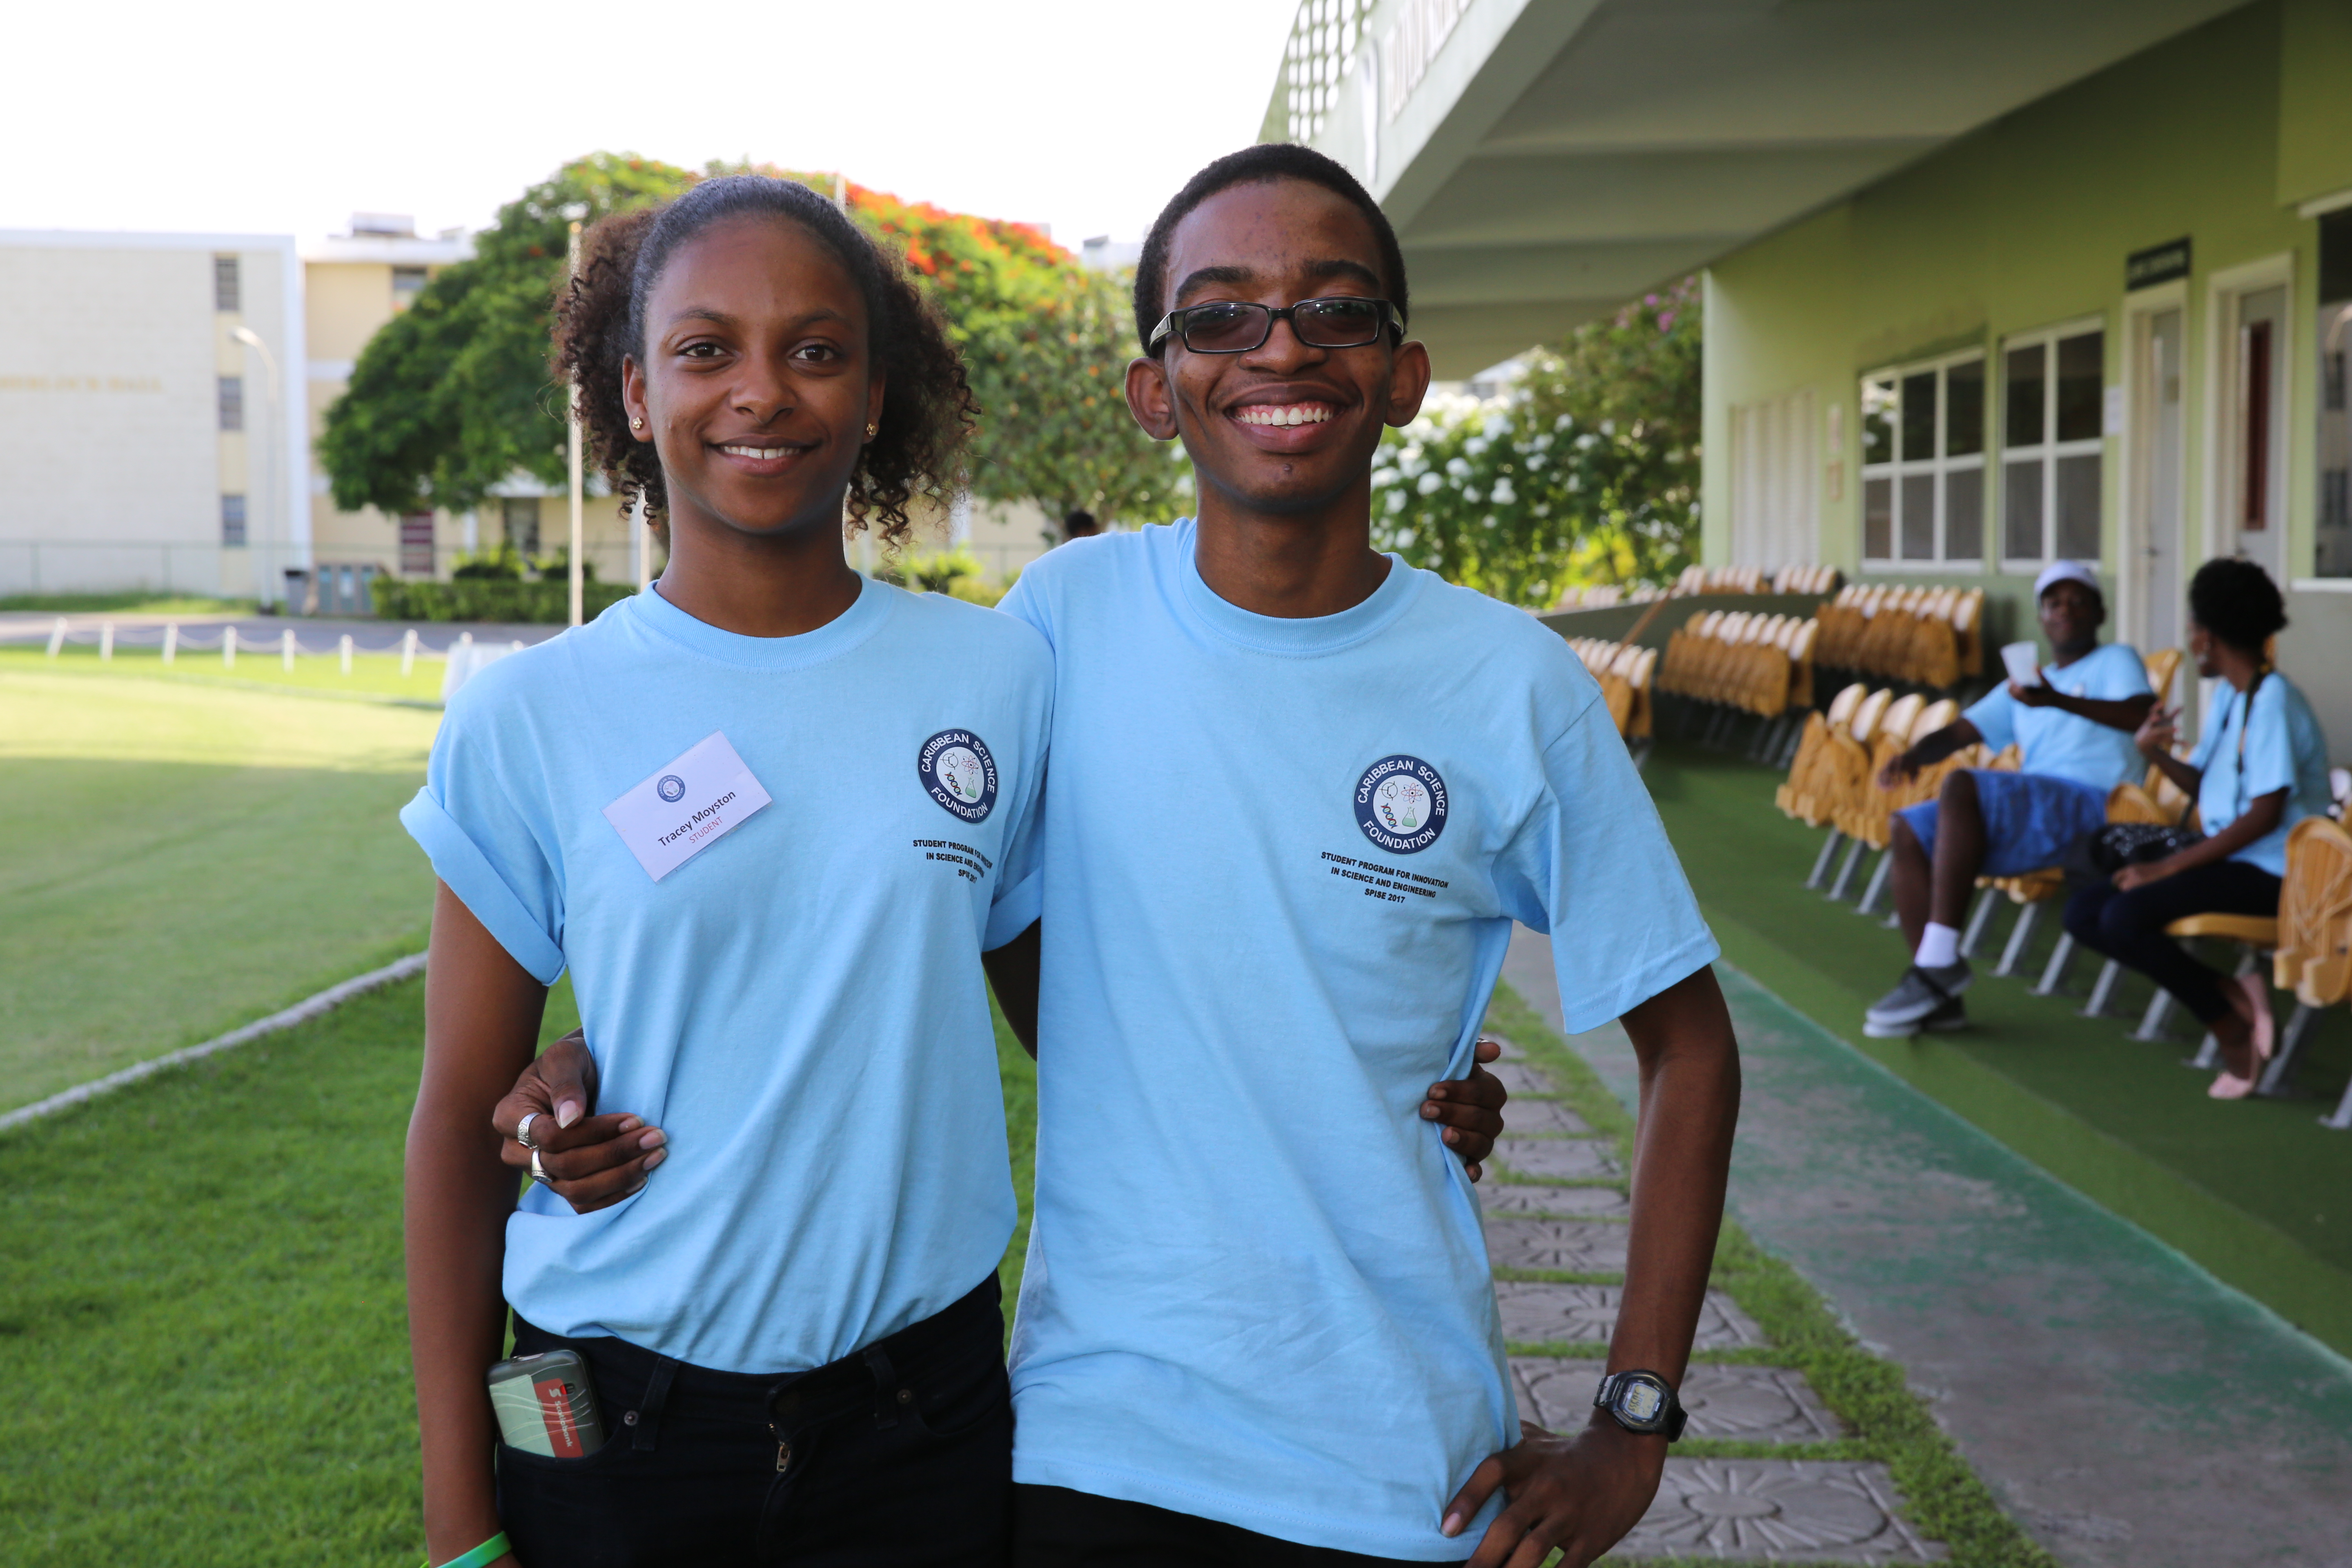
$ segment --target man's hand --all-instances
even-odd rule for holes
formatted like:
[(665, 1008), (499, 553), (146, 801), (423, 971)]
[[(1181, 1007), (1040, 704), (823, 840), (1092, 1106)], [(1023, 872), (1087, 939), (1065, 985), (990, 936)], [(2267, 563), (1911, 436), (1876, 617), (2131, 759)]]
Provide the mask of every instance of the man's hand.
[(1890, 791), (1899, 789), (1916, 778), (1920, 770), (1920, 764), (1914, 759), (1911, 752), (1907, 750), (1891, 759), (1881, 770), (1877, 779), (1879, 788)]
[(1616, 1544), (1640, 1520), (1655, 1497), (1668, 1445), (1662, 1436), (1629, 1433), (1604, 1413), (1597, 1412), (1583, 1432), (1560, 1437), (1523, 1420), (1521, 1443), (1485, 1459), (1445, 1510), (1442, 1533), (1458, 1536), (1499, 1485), (1509, 1500), (1468, 1561), (1468, 1568), (1538, 1568), (1555, 1548), (1565, 1553), (1559, 1568), (1583, 1568)]
[(636, 1192), (667, 1155), (665, 1134), (632, 1114), (586, 1115), (595, 1102), (596, 1067), (577, 1029), (551, 1045), (528, 1066), (492, 1113), (493, 1125), (502, 1137), (501, 1158), (510, 1167), (530, 1171), (533, 1149), (518, 1142), (516, 1133), (524, 1116), (538, 1113), (530, 1133), (550, 1188), (582, 1214), (606, 1207)]
[(2060, 695), (2049, 685), (2046, 678), (2031, 686), (2022, 685), (2013, 679), (2008, 682), (2008, 689), (2014, 701), (2030, 708), (2061, 706)]
[(1480, 1038), (1474, 1047), (1474, 1068), (1465, 1079), (1441, 1081), (1431, 1086), (1420, 1110), (1423, 1120), (1445, 1123), (1442, 1140), (1464, 1161), (1469, 1179), (1475, 1184), (1483, 1175), (1482, 1162), (1491, 1154), (1496, 1141), (1505, 1128), (1501, 1110), (1509, 1096), (1499, 1079), (1485, 1070), (1484, 1064), (1498, 1059), (1502, 1049), (1494, 1040)]

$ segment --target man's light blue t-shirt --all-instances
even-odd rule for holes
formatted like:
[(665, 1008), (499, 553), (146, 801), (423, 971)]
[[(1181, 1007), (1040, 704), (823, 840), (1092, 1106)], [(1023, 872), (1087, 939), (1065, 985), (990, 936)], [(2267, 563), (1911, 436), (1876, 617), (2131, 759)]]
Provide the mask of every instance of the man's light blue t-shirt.
[[(828, 1363), (950, 1305), (995, 1270), (1015, 1220), (994, 1040), (980, 955), (1036, 918), (1040, 886), (1030, 830), (1043, 774), (1051, 701), (1048, 650), (1030, 627), (955, 601), (868, 583), (847, 613), (803, 637), (757, 639), (716, 629), (648, 592), (617, 605), (591, 624), (487, 668), (454, 699), (434, 746), (425, 785), (401, 815), (440, 878), (525, 969), (544, 984), (571, 970), (604, 1110), (635, 1111), (668, 1133), (670, 1155), (636, 1195), (586, 1215), (534, 1186), (508, 1224), (503, 1289), (525, 1319), (561, 1336), (612, 1335), (695, 1365), (738, 1373), (788, 1373)], [(656, 881), (604, 811), (640, 784), (686, 814), (711, 785), (678, 759), (719, 733), (772, 800)]]
[[(1977, 728), (1988, 747), (1997, 752), (2013, 742), (2021, 748), (2023, 772), (2068, 778), (2104, 792), (2146, 773), (2130, 731), (2116, 730), (2053, 707), (2029, 707), (2011, 698), (2005, 681), (1961, 714)], [(2141, 656), (2127, 645), (2109, 643), (2063, 667), (2043, 667), (2042, 678), (2053, 690), (2077, 698), (2114, 701), (2150, 692)]]
[(1046, 799), (1037, 1182), (1031, 1243), (1013, 1345), (1017, 1480), (1144, 1502), (1310, 1545), (1417, 1561), (1466, 1558), (1485, 1521), (1454, 1541), (1439, 1535), (1443, 1507), (1482, 1459), (1519, 1437), (1474, 1187), (1418, 1107), (1430, 1082), (1464, 1074), (1515, 920), (1552, 933), (1568, 1029), (1601, 1025), (1709, 963), (1717, 951), (1595, 684), (1562, 640), (1528, 616), (1397, 562), (1367, 602), (1328, 618), (1264, 618), (1217, 597), (1194, 570), (1192, 523), (1072, 542), (1029, 567), (1003, 607), (1043, 630), (1055, 650), (1054, 781)]
[(2198, 816), (2207, 836), (2217, 834), (2243, 814), (2252, 802), (2283, 788), (2288, 792), (2279, 826), (2231, 856), (2284, 878), (2286, 867), (2286, 839), (2291, 829), (2305, 817), (2326, 815), (2332, 805), (2325, 738), (2320, 725), (2300, 689), (2274, 671), (2263, 679), (2249, 697), (2224, 685), (2216, 689), (2218, 715), (2207, 723), (2190, 760), (2201, 772)]

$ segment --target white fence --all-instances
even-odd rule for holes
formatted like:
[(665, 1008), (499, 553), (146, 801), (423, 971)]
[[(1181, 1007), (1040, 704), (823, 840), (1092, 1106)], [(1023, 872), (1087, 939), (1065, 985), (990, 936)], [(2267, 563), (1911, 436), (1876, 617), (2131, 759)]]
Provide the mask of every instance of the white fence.
[(62, 616), (56, 618), (46, 646), (47, 657), (57, 659), (68, 645), (96, 646), (100, 662), (111, 662), (119, 647), (155, 647), (165, 667), (174, 667), (183, 656), (217, 658), (224, 671), (235, 671), (239, 656), (277, 657), (283, 671), (293, 672), (298, 658), (336, 658), (341, 675), (352, 676), (355, 654), (398, 654), (402, 679), (410, 678), (419, 658), (446, 661), (441, 697), (445, 701), (484, 667), (529, 646), (521, 640), (478, 643), (469, 630), (445, 651), (425, 647), (415, 627), (404, 628), (395, 639), (362, 644), (352, 633), (341, 634), (331, 647), (313, 647), (303, 642), (292, 627), (283, 628), (275, 637), (253, 637), (231, 623), (184, 628), (177, 622), (118, 627), (111, 620), (77, 629)]

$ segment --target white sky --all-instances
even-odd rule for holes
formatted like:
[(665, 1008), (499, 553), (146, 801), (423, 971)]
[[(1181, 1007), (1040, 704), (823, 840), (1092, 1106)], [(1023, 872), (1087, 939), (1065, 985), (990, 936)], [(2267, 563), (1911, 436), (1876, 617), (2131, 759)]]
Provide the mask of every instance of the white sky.
[(1256, 139), (1297, 0), (1193, 0), (1179, 9), (1120, 0), (704, 0), (682, 5), (593, 1), (422, 0), (364, 5), (325, 0), (130, 0), (112, 5), (27, 5), (11, 8), (7, 91), (0, 96), (0, 143), (18, 150), (0, 193), (0, 227), (289, 233), (303, 240), (342, 230), (355, 209), (412, 214), (421, 233), (487, 224), (499, 205), (572, 156), (597, 149), (629, 151), (688, 166), (740, 155), (806, 169), (839, 168), (860, 184), (984, 216), (1048, 223), (1065, 246), (1098, 233), (1130, 241), (1199, 164)]

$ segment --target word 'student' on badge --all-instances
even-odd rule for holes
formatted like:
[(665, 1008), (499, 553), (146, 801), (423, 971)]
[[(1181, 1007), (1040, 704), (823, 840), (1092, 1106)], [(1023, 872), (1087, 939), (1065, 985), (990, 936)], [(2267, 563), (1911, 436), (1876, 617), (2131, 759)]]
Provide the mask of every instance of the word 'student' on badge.
[(769, 795), (720, 731), (715, 731), (606, 806), (603, 811), (634, 857), (656, 882), (771, 802)]
[(976, 734), (965, 730), (947, 730), (935, 734), (923, 742), (918, 753), (918, 775), (926, 791), (935, 802), (961, 821), (976, 824), (984, 820), (993, 808), (998, 794), (998, 773), (991, 750)]
[(1441, 836), (1447, 819), (1448, 797), (1444, 780), (1432, 765), (1416, 757), (1397, 753), (1379, 760), (1363, 773), (1354, 791), (1353, 803), (1358, 826), (1373, 844), (1391, 853), (1410, 854), (1426, 848)]

